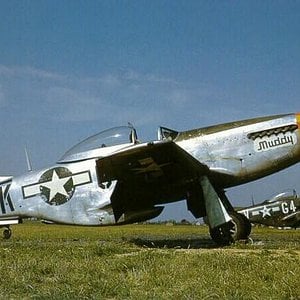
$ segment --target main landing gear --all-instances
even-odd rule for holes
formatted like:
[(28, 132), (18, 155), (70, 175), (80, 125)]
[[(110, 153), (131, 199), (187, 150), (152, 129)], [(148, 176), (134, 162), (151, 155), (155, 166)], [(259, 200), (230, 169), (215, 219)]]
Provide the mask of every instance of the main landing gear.
[(241, 240), (248, 240), (248, 238), (251, 232), (251, 224), (247, 218), (243, 215), (234, 211), (229, 214), (232, 219), (233, 220), (229, 222), (215, 228), (210, 228), (210, 234), (212, 239), (219, 245), (228, 245), (236, 241)]
[(12, 231), (9, 226), (8, 224), (8, 226), (4, 226), (5, 228), (3, 232), (3, 239), (10, 239), (11, 235), (12, 235)]

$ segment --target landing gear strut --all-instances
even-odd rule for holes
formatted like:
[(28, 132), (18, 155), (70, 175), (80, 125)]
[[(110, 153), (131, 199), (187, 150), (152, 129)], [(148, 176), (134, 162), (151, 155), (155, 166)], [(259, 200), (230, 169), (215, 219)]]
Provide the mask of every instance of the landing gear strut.
[(3, 238), (5, 239), (9, 239), (11, 237), (12, 233), (12, 232), (9, 226), (5, 226), (5, 228), (3, 232)]
[(251, 232), (251, 224), (247, 218), (243, 215), (239, 213), (235, 212), (230, 212), (230, 216), (233, 220), (229, 222), (215, 228), (210, 228), (210, 234), (212, 239), (219, 245), (228, 245), (236, 241), (241, 240), (248, 240), (248, 238)]

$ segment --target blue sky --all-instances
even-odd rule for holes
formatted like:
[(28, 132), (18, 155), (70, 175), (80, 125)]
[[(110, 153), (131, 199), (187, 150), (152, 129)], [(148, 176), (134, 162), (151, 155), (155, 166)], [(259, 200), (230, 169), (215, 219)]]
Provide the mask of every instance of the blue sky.
[[(0, 113), (2, 141), (0, 148), (0, 171), (2, 175), (17, 175), (27, 171), (23, 148), (27, 145), (35, 168), (45, 167), (52, 164), (73, 144), (90, 135), (107, 128), (124, 124), (130, 121), (137, 129), (141, 140), (155, 139), (157, 127), (162, 125), (179, 130), (183, 130), (252, 117), (299, 111), (300, 75), (300, 1), (108, 1), (0, 1)], [(251, 184), (229, 190), (229, 195), (235, 203), (249, 204), (252, 195), (257, 201), (288, 188), (296, 188), (300, 193), (299, 174), (299, 165), (288, 170)], [(183, 218), (185, 209), (177, 205), (170, 210), (176, 215)]]

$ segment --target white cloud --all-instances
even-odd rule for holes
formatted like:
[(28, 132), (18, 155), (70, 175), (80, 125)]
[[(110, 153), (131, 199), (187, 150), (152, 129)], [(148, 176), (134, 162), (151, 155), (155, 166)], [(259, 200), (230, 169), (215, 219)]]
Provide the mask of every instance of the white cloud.
[[(10, 91), (12, 96), (11, 100), (19, 103), (21, 98), (23, 103), (27, 102), (26, 105), (31, 105), (32, 109), (28, 113), (36, 114), (36, 112), (43, 112), (46, 118), (50, 118), (56, 121), (65, 122), (75, 121), (74, 122), (101, 120), (109, 121), (135, 118), (131, 121), (139, 122), (145, 124), (145, 120), (149, 121), (152, 119), (149, 115), (162, 117), (167, 111), (176, 110), (176, 107), (180, 107), (180, 101), (174, 101), (174, 95), (179, 86), (175, 81), (158, 77), (153, 75), (142, 75), (135, 72), (131, 72), (115, 75), (107, 74), (100, 77), (88, 78), (67, 77), (56, 74), (30, 68), (12, 68), (2, 67), (1, 75), (5, 74), (1, 79)], [(185, 101), (188, 94), (184, 95), (184, 91), (180, 90), (181, 98)]]
[(4, 65), (0, 65), (0, 76), (11, 77), (23, 77), (21, 76), (28, 77), (44, 79), (58, 80), (62, 80), (67, 78), (68, 77), (62, 75), (30, 67), (31, 66), (23, 66), (25, 67), (17, 66), (11, 66), (9, 67)]
[(271, 102), (264, 102), (258, 97), (251, 99), (252, 95), (243, 91), (236, 90), (230, 91), (222, 90), (218, 87), (200, 82), (196, 83), (181, 82), (155, 74), (142, 74), (131, 70), (116, 74), (103, 74), (93, 77), (81, 77), (69, 75), (63, 75), (29, 67), (9, 67), (0, 65), (0, 103), (7, 102), (7, 113), (13, 115), (18, 122), (29, 120), (38, 127), (41, 122), (54, 125), (75, 122), (79, 123), (86, 122), (93, 122), (98, 125), (100, 129), (130, 121), (138, 126), (152, 128), (160, 124), (178, 129), (178, 130), (197, 127), (265, 114), (268, 111), (277, 113), (279, 105)]

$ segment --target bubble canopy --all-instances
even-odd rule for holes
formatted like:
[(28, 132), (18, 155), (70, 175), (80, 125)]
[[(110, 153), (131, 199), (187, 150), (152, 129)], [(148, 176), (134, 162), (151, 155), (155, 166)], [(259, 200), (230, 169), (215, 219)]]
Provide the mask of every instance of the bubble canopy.
[(102, 156), (101, 154), (107, 153), (109, 151), (109, 147), (119, 148), (118, 146), (124, 145), (125, 146), (137, 143), (137, 138), (136, 131), (133, 127), (129, 126), (120, 126), (118, 127), (111, 128), (89, 137), (74, 146), (65, 153), (59, 161), (59, 162), (68, 161), (72, 161), (91, 158), (92, 157)]
[(288, 190), (281, 192), (283, 193), (277, 194), (271, 198), (263, 202), (267, 203), (270, 203), (275, 202), (282, 199), (283, 198), (296, 198), (297, 196), (296, 190), (292, 189), (293, 190)]

